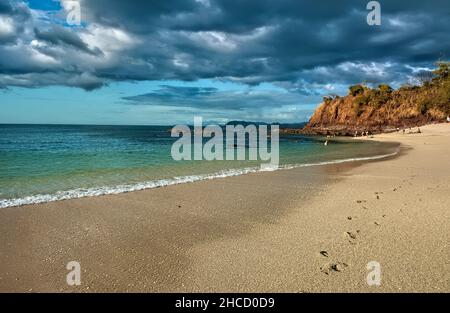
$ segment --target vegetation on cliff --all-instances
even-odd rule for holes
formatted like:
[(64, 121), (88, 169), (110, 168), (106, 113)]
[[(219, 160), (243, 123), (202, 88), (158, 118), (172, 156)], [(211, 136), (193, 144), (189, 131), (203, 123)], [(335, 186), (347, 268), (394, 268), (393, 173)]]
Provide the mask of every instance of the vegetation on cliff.
[(429, 123), (445, 121), (450, 114), (450, 62), (439, 62), (436, 69), (432, 72), (418, 77), (419, 85), (406, 85), (396, 90), (385, 84), (381, 84), (375, 89), (362, 84), (351, 86), (348, 95), (344, 97), (334, 96), (325, 96), (323, 102), (316, 110), (308, 123), (303, 130), (304, 133), (351, 135), (357, 131), (362, 132), (368, 131), (375, 132), (388, 131), (392, 129), (419, 126)]

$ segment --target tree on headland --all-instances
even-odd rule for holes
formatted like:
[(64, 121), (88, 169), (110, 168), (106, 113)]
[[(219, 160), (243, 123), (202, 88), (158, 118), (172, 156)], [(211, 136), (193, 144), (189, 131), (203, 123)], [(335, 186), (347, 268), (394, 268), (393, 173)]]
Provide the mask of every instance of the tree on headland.
[(360, 94), (364, 93), (364, 87), (360, 84), (352, 86), (349, 87), (349, 93), (353, 96), (358, 96), (356, 95)]
[(440, 79), (444, 79), (448, 78), (450, 70), (450, 61), (441, 61), (437, 62), (437, 68), (432, 72), (436, 77)]
[(378, 87), (381, 92), (387, 93), (391, 93), (393, 90), (393, 88), (386, 84), (380, 84)]

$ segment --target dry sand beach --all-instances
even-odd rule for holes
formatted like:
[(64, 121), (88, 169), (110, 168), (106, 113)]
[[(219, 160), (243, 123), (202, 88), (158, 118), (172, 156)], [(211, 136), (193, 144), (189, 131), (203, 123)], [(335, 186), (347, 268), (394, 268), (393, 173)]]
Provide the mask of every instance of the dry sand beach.
[[(67, 292), (149, 291), (224, 292), (327, 292), (331, 291), (356, 292), (450, 292), (450, 165), (450, 123), (421, 127), (422, 134), (395, 133), (375, 136), (374, 140), (401, 142), (402, 151), (397, 157), (381, 160), (260, 173), (181, 185), (117, 195), (86, 198), (4, 209), (0, 210), (0, 291)], [(82, 271), (82, 286), (70, 287), (66, 284), (66, 264), (73, 260), (80, 262)], [(368, 286), (366, 264), (371, 261), (380, 262), (382, 272), (381, 286)]]

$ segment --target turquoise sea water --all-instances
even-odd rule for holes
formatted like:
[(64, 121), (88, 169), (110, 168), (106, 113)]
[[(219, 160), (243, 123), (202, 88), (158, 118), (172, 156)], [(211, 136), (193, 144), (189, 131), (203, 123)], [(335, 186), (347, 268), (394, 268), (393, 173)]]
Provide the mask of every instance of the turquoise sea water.
[[(172, 144), (177, 138), (170, 137), (169, 126), (87, 126), (55, 125), (0, 125), (0, 207), (6, 207), (80, 197), (131, 191), (205, 179), (238, 175), (260, 170), (259, 161), (174, 161), (170, 153)], [(280, 162), (281, 168), (313, 165), (379, 157), (395, 153), (396, 148), (392, 145), (373, 142), (362, 142), (351, 139), (332, 141), (328, 146), (324, 146), (324, 137), (280, 136)]]

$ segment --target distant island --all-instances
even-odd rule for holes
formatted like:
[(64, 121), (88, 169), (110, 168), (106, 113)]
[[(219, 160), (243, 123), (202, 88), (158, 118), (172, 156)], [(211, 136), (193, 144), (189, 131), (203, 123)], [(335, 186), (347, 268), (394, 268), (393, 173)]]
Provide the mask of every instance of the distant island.
[(224, 126), (230, 125), (234, 126), (239, 125), (245, 126), (252, 125), (260, 126), (258, 125), (277, 125), (281, 128), (288, 129), (300, 129), (307, 125), (307, 122), (293, 123), (281, 123), (277, 122), (271, 123), (261, 122), (245, 121), (241, 121), (233, 120), (235, 121), (230, 121), (225, 124)]
[(363, 84), (351, 86), (348, 95), (341, 97), (336, 95), (324, 97), (324, 101), (316, 110), (305, 127), (301, 129), (285, 129), (284, 133), (296, 133), (330, 135), (352, 135), (363, 132), (378, 133), (392, 131), (398, 129), (420, 126), (431, 123), (440, 122), (445, 122), (450, 113), (450, 62), (438, 62), (435, 70), (424, 75), (418, 77), (419, 85), (406, 85), (396, 90), (385, 84), (381, 84), (376, 88), (370, 88)]

